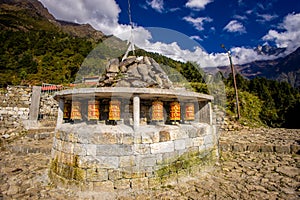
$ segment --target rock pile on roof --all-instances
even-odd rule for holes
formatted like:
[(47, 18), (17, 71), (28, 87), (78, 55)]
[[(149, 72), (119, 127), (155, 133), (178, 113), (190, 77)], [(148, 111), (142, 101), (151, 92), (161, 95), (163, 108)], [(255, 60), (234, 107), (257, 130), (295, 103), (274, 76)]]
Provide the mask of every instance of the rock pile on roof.
[(137, 56), (130, 56), (120, 63), (118, 59), (111, 59), (107, 65), (106, 68), (105, 74), (103, 74), (99, 81), (99, 87), (126, 87), (147, 88), (160, 88), (165, 89), (174, 88), (172, 83), (165, 72), (157, 62), (152, 58), (145, 56), (135, 57)]

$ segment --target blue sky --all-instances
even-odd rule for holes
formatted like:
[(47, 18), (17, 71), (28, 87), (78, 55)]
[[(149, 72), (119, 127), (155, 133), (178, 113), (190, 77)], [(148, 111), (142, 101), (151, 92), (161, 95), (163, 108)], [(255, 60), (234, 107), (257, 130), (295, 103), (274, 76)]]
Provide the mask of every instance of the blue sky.
[[(229, 49), (230, 49), (235, 57), (233, 62), (241, 64), (257, 60), (273, 59), (277, 56), (262, 55), (258, 55), (253, 49), (259, 45), (268, 44), (274, 46), (287, 48), (287, 52), (278, 56), (283, 56), (293, 51), (300, 46), (300, 0), (275, 0), (271, 1), (263, 0), (258, 1), (250, 0), (130, 0), (132, 19), (135, 29), (134, 36), (136, 44), (144, 48), (154, 49), (158, 52), (179, 60), (183, 57), (197, 62), (204, 67), (223, 65), (227, 62), (224, 51), (219, 45), (223, 43)], [(128, 15), (128, 0), (87, 0), (83, 1), (63, 0), (40, 0), (56, 18), (79, 23), (89, 23), (95, 28), (107, 34), (122, 35), (130, 30)], [(150, 29), (147, 32), (147, 27), (158, 27)]]

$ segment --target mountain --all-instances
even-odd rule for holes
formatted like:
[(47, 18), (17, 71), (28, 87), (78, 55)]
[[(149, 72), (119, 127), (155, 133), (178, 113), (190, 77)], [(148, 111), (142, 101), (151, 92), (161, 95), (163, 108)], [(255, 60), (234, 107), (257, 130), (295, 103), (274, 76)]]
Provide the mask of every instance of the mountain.
[(96, 45), (107, 38), (103, 33), (94, 29), (88, 24), (78, 24), (56, 20), (40, 2), (36, 0), (0, 0), (0, 87), (4, 87), (7, 85), (26, 85), (30, 84), (38, 85), (44, 83), (60, 84), (73, 82), (78, 71), (85, 58)]
[[(252, 79), (256, 77), (266, 77), (264, 78), (280, 81), (285, 81), (289, 83), (296, 88), (300, 88), (300, 46), (298, 49), (284, 57), (278, 58), (274, 60), (270, 60), (256, 61), (249, 63), (241, 65), (234, 65), (237, 72), (247, 78)], [(222, 72), (226, 77), (231, 71), (230, 66), (221, 66), (216, 68), (206, 68), (205, 71), (211, 73), (218, 71)], [(257, 48), (257, 51), (261, 51), (259, 52), (270, 55), (277, 55), (284, 51), (281, 47), (280, 49), (272, 48)]]
[(40, 2), (36, 0), (0, 0), (0, 26), (1, 30), (24, 31), (36, 30), (55, 31), (61, 31), (70, 35), (85, 38), (90, 38), (97, 41), (101, 40), (105, 35), (101, 32), (93, 29), (91, 25), (87, 24), (80, 25), (80, 24), (73, 23), (56, 20)]

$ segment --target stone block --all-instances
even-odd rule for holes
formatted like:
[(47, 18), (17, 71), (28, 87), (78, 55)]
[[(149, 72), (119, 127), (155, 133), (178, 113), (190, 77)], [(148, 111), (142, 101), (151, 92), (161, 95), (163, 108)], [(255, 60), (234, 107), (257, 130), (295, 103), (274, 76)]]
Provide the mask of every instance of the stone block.
[(93, 185), (93, 189), (94, 191), (98, 191), (113, 192), (114, 190), (114, 185), (112, 181), (104, 181), (100, 182), (94, 182)]
[(136, 159), (136, 166), (139, 167), (144, 167), (155, 166), (157, 161), (157, 159), (156, 155), (140, 155), (142, 156), (137, 156)]
[(111, 145), (97, 145), (97, 149), (96, 154), (98, 156), (124, 156), (133, 154), (133, 150), (131, 145), (113, 144)]
[(136, 167), (132, 167), (124, 168), (122, 172), (123, 178), (128, 179), (142, 178), (145, 177), (145, 168), (137, 166)]
[(273, 152), (274, 151), (273, 146), (274, 145), (262, 145), (261, 148), (261, 152)]
[(160, 131), (159, 134), (159, 142), (163, 142), (171, 140), (170, 139), (170, 132), (168, 131)]
[(162, 156), (162, 162), (166, 164), (167, 163), (171, 163), (175, 161), (177, 159), (178, 155), (177, 151), (173, 151), (175, 152), (171, 152), (163, 153)]
[[(76, 143), (74, 145), (73, 153), (72, 151), (73, 154), (82, 156), (87, 155), (87, 149), (82, 144)], [(91, 155), (90, 153), (89, 155)]]
[(186, 138), (185, 140), (185, 144), (186, 148), (192, 147), (193, 146), (193, 142), (192, 138)]
[(118, 180), (122, 178), (123, 174), (120, 170), (108, 170), (108, 179), (113, 181)]
[(213, 135), (211, 134), (207, 135), (206, 134), (203, 138), (203, 141), (205, 145), (214, 144), (215, 143), (215, 139)]
[(68, 153), (72, 152), (72, 151), (74, 147), (73, 143), (62, 141), (61, 144), (61, 151), (64, 151), (62, 152)]
[(290, 146), (288, 145), (276, 145), (274, 148), (275, 152), (278, 153), (290, 153)]
[(300, 145), (294, 144), (292, 144), (291, 147), (291, 153), (300, 154)]
[(248, 144), (247, 149), (248, 151), (253, 152), (260, 152), (261, 150), (261, 145), (259, 144)]
[(136, 165), (135, 156), (131, 156), (133, 155), (129, 156), (122, 156), (120, 157), (120, 161), (119, 166), (122, 167), (131, 167)]
[(131, 185), (132, 189), (136, 189), (141, 190), (139, 189), (144, 189), (148, 188), (148, 178), (146, 177), (142, 178), (132, 179), (131, 181)]
[(161, 179), (158, 177), (151, 177), (153, 178), (148, 178), (148, 187), (151, 188), (160, 187), (161, 185)]
[(194, 137), (196, 138), (192, 138), (193, 146), (197, 146), (197, 147), (202, 145), (205, 144), (205, 145), (209, 143), (205, 143), (204, 139), (201, 137)]
[(87, 145), (82, 145), (82, 146), (85, 150), (86, 151), (86, 155), (96, 156), (97, 154), (97, 145), (89, 144), (85, 144)]
[(119, 157), (113, 156), (97, 156), (93, 158), (97, 161), (97, 165), (101, 167), (101, 168), (116, 169), (119, 167)]
[(92, 169), (87, 169), (87, 181), (94, 181), (92, 182), (99, 181), (103, 181), (108, 180), (108, 171), (106, 169), (94, 168), (90, 168)]
[(122, 134), (119, 136), (117, 136), (118, 144), (122, 144), (129, 145), (134, 144), (134, 136), (127, 134)]
[(133, 146), (134, 152), (134, 154), (141, 155), (146, 154), (150, 154), (150, 144), (136, 144)]
[(232, 151), (233, 150), (235, 152), (242, 152), (246, 151), (247, 147), (245, 144), (240, 144), (242, 143), (238, 144), (240, 143), (236, 143), (234, 144), (233, 145)]
[(149, 144), (153, 143), (152, 138), (151, 139), (150, 135), (146, 134), (143, 134), (142, 137), (142, 144)]
[(174, 142), (172, 141), (168, 141), (166, 142), (162, 142), (158, 143), (150, 144), (151, 153), (154, 154), (164, 153), (169, 152), (173, 152), (174, 150)]
[(130, 187), (130, 179), (122, 179), (114, 181), (114, 188), (119, 189), (129, 189)]

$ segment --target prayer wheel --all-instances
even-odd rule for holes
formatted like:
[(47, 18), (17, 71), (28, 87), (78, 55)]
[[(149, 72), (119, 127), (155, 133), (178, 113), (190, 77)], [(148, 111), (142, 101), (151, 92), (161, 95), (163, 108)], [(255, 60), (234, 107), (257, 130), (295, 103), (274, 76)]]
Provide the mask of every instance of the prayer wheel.
[(162, 121), (164, 120), (163, 109), (163, 102), (159, 101), (153, 101), (152, 104), (152, 120), (155, 121)]
[(187, 103), (185, 106), (185, 120), (190, 121), (196, 120), (195, 119), (195, 114), (194, 103)]
[(120, 120), (120, 106), (121, 102), (118, 100), (111, 100), (109, 106), (109, 120)]
[(170, 105), (170, 120), (173, 121), (179, 121), (180, 119), (180, 114), (181, 116), (180, 109), (180, 103), (178, 102), (172, 102)]
[(81, 102), (77, 101), (73, 101), (72, 103), (71, 112), (71, 119), (74, 120), (80, 120), (82, 119), (81, 110)]
[(71, 115), (71, 104), (69, 103), (65, 103), (64, 106), (63, 115), (63, 119), (66, 120), (70, 119)]
[(97, 100), (92, 100), (88, 101), (88, 120), (99, 120), (100, 115), (99, 112), (99, 101)]

